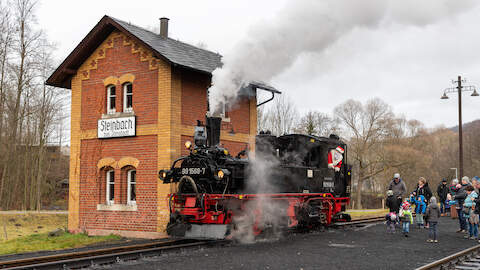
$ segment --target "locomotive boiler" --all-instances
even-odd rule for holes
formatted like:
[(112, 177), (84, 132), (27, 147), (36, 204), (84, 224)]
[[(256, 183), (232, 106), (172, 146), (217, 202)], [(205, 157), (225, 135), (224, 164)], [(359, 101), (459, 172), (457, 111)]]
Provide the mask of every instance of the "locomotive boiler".
[(177, 191), (169, 196), (170, 220), (167, 226), (167, 233), (171, 236), (201, 238), (224, 238), (235, 234), (241, 227), (256, 235), (261, 234), (273, 229), (277, 231), (285, 229), (306, 228), (329, 225), (334, 222), (350, 220), (349, 216), (343, 212), (350, 199), (351, 167), (347, 162), (347, 145), (334, 134), (327, 138), (298, 134), (292, 134), (277, 136), (262, 132), (256, 136), (255, 152), (242, 151), (235, 156), (230, 155), (229, 151), (220, 145), (220, 134), (221, 118), (207, 116), (205, 125), (199, 121), (195, 128), (193, 144), (187, 141), (185, 145), (189, 150), (190, 154), (174, 161), (170, 169), (159, 171), (159, 178), (165, 183), (177, 183)]

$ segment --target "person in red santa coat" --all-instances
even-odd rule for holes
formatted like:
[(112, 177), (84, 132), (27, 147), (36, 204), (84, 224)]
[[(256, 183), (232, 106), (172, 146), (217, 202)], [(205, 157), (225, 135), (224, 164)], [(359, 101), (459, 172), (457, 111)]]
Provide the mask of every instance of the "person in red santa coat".
[(336, 148), (329, 151), (328, 158), (328, 168), (334, 169), (336, 172), (340, 171), (340, 170), (342, 163), (344, 150), (341, 146), (337, 146)]

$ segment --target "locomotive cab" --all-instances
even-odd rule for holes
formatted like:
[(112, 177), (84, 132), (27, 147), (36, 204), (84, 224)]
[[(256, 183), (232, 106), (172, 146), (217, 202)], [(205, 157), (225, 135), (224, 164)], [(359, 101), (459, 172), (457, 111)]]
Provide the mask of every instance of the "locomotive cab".
[[(274, 186), (279, 187), (279, 192), (286, 193), (332, 193), (336, 197), (342, 197), (349, 196), (351, 179), (350, 168), (346, 161), (347, 151), (347, 145), (339, 139), (336, 135), (332, 135), (328, 138), (299, 134), (290, 134), (277, 137), (269, 134), (262, 134), (257, 137), (256, 143), (257, 155), (259, 155), (277, 160), (281, 169), (275, 172), (271, 178)], [(341, 154), (342, 162), (338, 169), (328, 167), (328, 160), (330, 152), (338, 147), (345, 151)]]

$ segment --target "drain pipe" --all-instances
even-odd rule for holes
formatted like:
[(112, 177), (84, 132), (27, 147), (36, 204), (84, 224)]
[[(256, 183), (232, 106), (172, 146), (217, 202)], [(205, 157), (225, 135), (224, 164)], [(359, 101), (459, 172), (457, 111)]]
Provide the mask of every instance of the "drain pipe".
[(270, 98), (265, 101), (261, 102), (261, 103), (256, 105), (257, 108), (273, 100), (274, 98), (275, 93), (272, 91), (271, 94), (272, 94), (271, 98)]

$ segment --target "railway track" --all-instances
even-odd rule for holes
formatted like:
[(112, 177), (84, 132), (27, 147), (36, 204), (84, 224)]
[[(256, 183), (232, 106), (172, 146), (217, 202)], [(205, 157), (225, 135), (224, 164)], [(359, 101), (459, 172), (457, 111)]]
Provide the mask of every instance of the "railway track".
[(478, 245), (467, 249), (451, 255), (421, 267), (420, 267), (415, 270), (448, 270), (452, 269), (459, 270), (467, 270), (465, 269), (471, 270), (480, 269), (480, 245)]
[[(145, 257), (155, 256), (165, 252), (202, 246), (208, 246), (228, 242), (225, 240), (203, 240), (184, 239), (178, 240), (157, 241), (148, 243), (113, 247), (107, 248), (76, 252), (62, 253), (57, 254), (27, 258), (13, 259), (4, 261), (0, 261), (0, 269), (75, 269), (115, 263), (122, 261), (136, 260)], [(375, 217), (371, 218), (358, 219), (348, 222), (335, 223), (334, 226), (359, 226), (383, 221), (384, 217)]]
[(379, 217), (373, 217), (367, 218), (357, 219), (347, 222), (338, 222), (333, 224), (333, 226), (338, 226), (336, 227), (345, 226), (350, 226), (363, 225), (381, 222), (384, 221), (385, 221), (385, 216), (381, 216)]
[(134, 260), (157, 255), (170, 251), (209, 245), (217, 244), (224, 241), (204, 240), (206, 241), (184, 239), (180, 240), (158, 241), (144, 244), (128, 245), (108, 248), (77, 252), (65, 253), (43, 256), (10, 260), (6, 261), (0, 261), (0, 269), (76, 269), (99, 265), (116, 263), (121, 261)]

